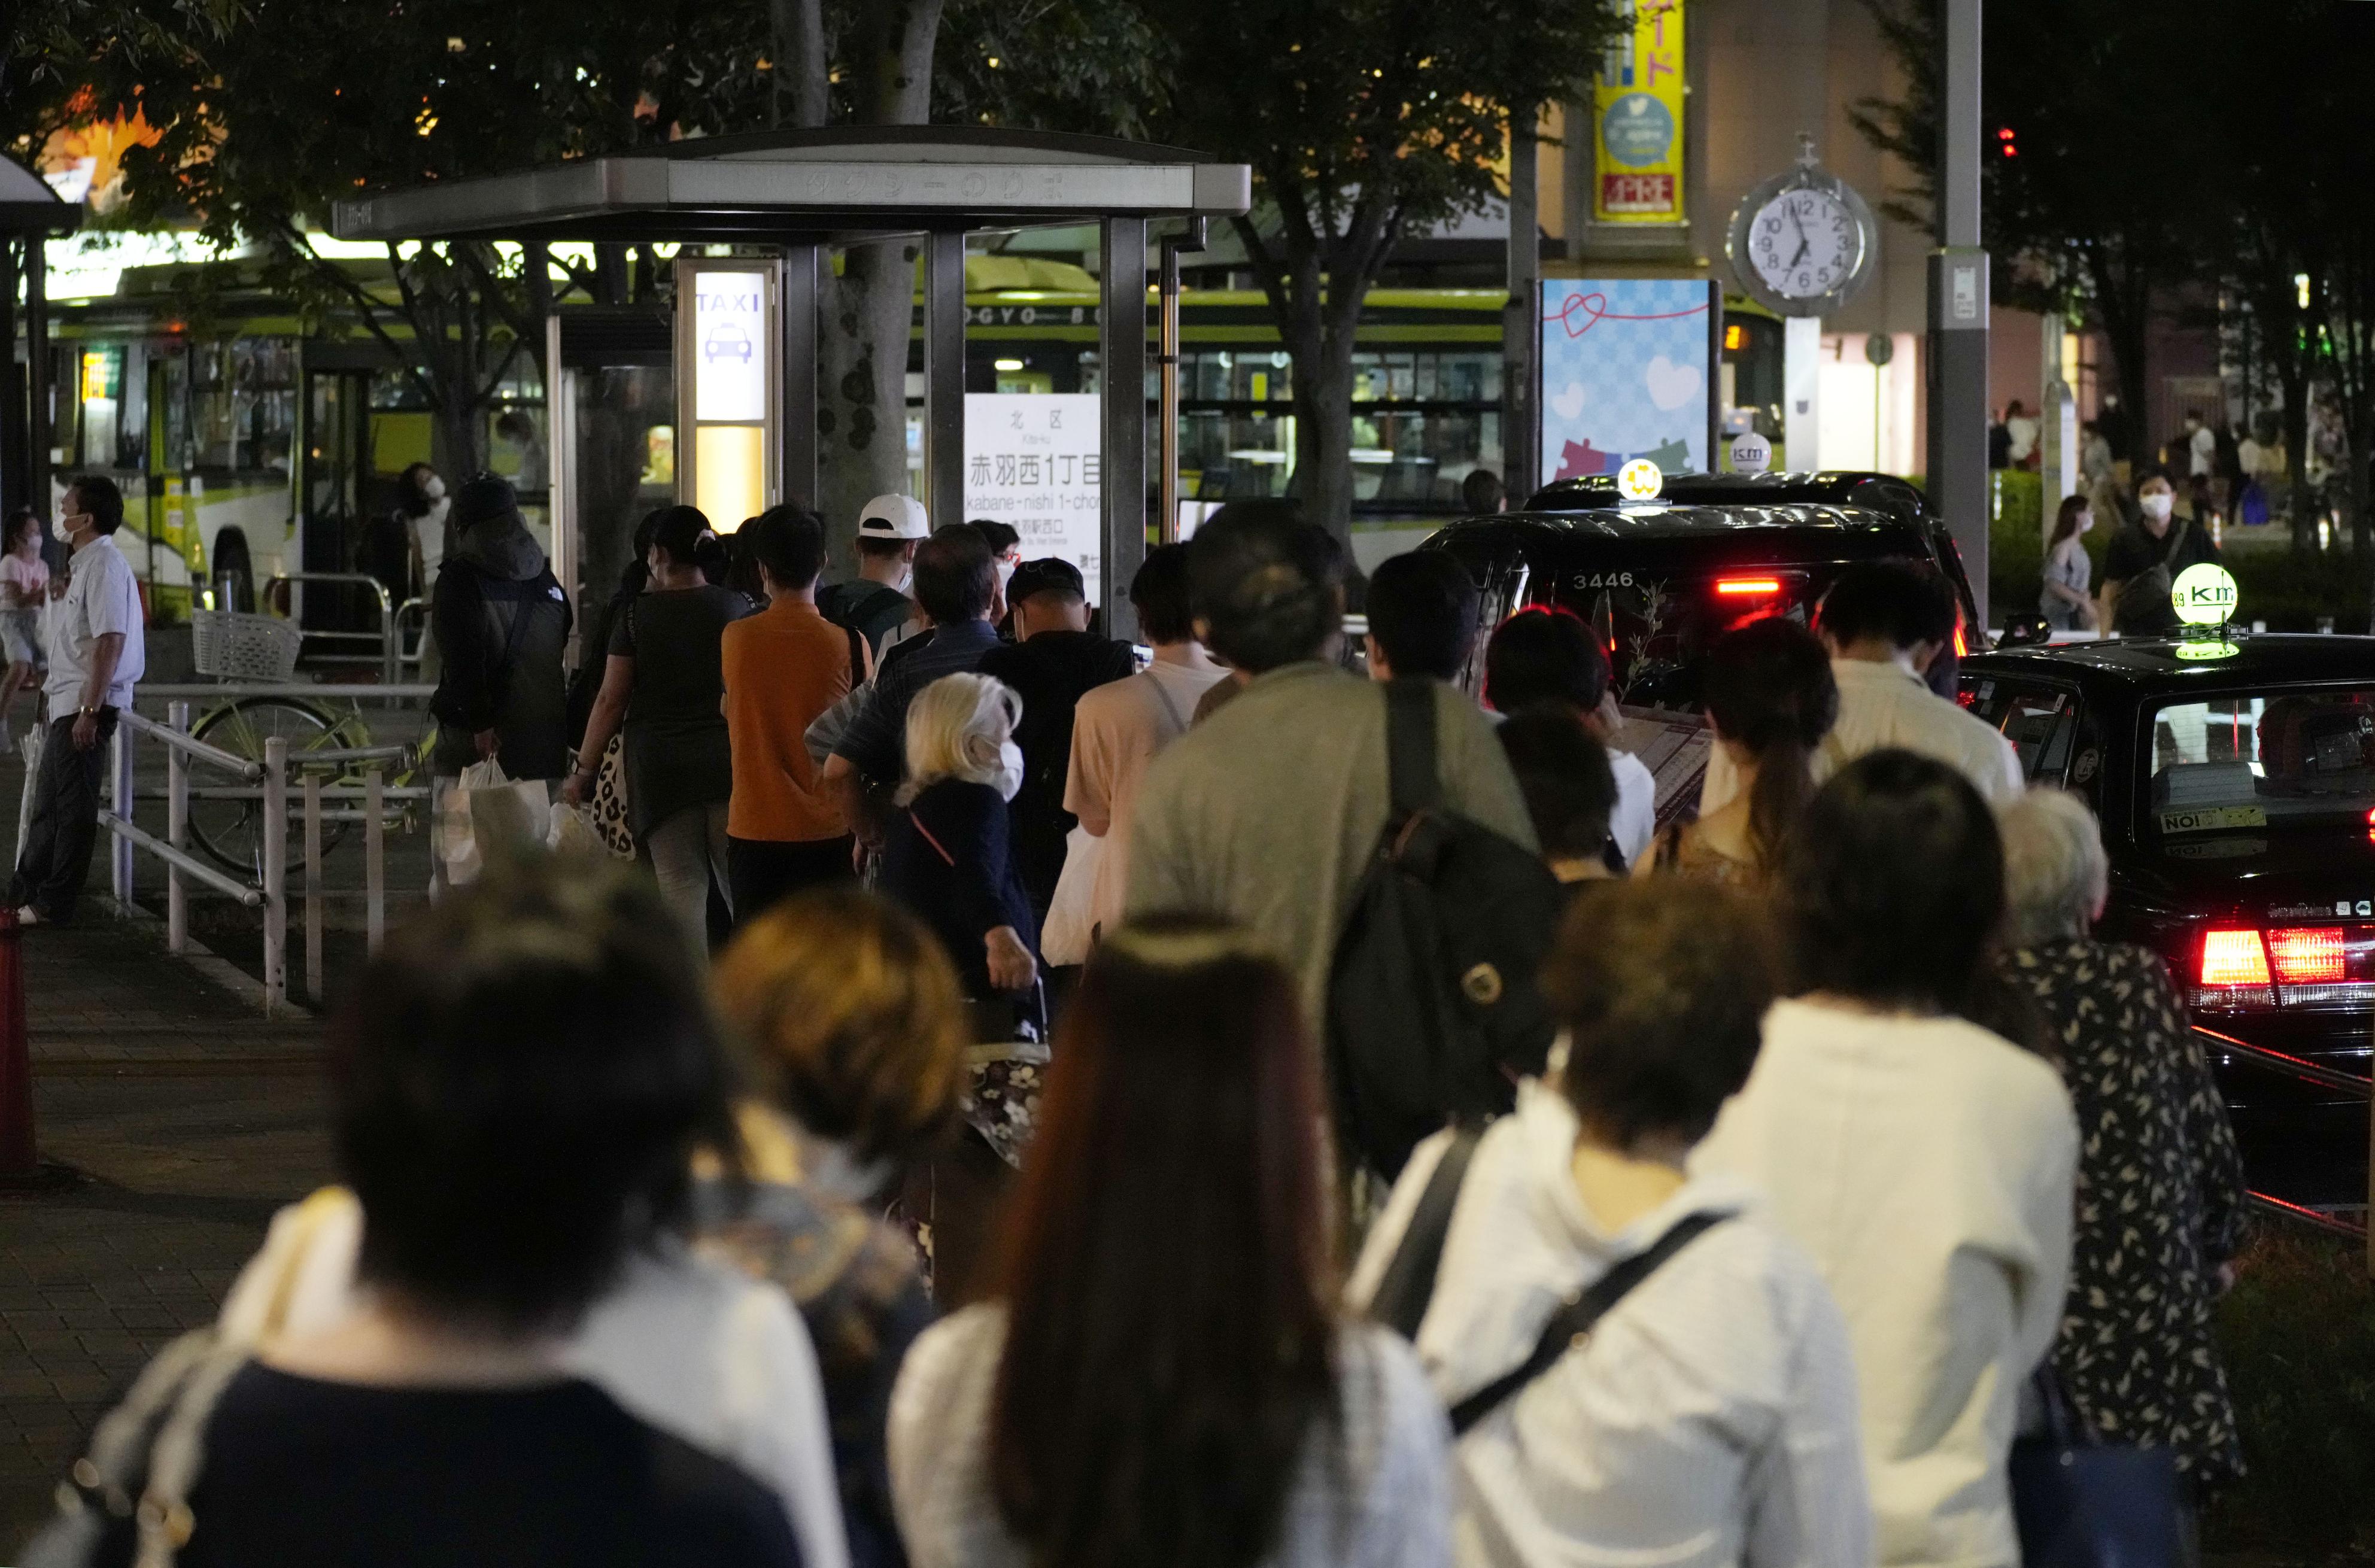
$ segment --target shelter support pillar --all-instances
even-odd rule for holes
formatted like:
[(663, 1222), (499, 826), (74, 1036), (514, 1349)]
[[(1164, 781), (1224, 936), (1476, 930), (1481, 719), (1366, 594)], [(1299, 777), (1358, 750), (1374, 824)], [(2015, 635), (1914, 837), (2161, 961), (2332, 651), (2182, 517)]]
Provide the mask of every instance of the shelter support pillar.
[(964, 278), (965, 235), (963, 230), (935, 231), (927, 236), (925, 276), (925, 393), (924, 451), (927, 508), (936, 529), (963, 520), (965, 325)]
[(1100, 361), (1103, 391), (1101, 568), (1097, 601), (1105, 615), (1107, 635), (1135, 640), (1139, 630), (1127, 590), (1145, 555), (1147, 309), (1147, 221), (1142, 218), (1108, 218), (1103, 221)]
[(779, 430), (779, 498), (814, 510), (819, 504), (819, 373), (821, 350), (819, 316), (821, 249), (814, 242), (785, 245), (780, 313), (782, 383)]
[(45, 523), (54, 518), (52, 492), (52, 371), (49, 338), (45, 238), (42, 233), (27, 234), (24, 246), (25, 335), (27, 348), (28, 464), (27, 498)]

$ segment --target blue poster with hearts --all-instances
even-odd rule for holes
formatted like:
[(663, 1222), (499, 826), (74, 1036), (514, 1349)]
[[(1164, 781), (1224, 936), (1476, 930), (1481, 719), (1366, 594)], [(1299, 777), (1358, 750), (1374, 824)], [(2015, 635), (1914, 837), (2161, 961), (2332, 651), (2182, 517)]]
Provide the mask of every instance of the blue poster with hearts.
[(1705, 279), (1553, 279), (1542, 282), (1540, 405), (1542, 467), (1552, 480), (1614, 474), (1632, 458), (1647, 457), (1666, 472), (1708, 472), (1713, 384), (1714, 289)]

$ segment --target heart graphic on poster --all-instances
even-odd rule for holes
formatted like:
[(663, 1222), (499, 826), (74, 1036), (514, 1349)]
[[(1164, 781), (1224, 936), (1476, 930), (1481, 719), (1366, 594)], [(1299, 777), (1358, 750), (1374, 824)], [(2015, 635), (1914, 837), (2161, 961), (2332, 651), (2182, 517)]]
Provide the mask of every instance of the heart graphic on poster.
[(1551, 400), (1552, 408), (1562, 419), (1571, 421), (1579, 417), (1585, 403), (1585, 389), (1580, 382), (1570, 382), (1564, 390), (1554, 395)]
[(1668, 356), (1659, 355), (1651, 360), (1646, 370), (1646, 384), (1651, 403), (1662, 411), (1675, 409), (1697, 395), (1703, 384), (1703, 372), (1696, 367), (1674, 362)]

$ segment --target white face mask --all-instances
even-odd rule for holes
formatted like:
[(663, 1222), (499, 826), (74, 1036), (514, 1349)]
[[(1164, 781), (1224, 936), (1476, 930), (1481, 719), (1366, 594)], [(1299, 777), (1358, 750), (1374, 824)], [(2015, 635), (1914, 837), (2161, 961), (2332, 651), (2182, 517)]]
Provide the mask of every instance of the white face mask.
[(1024, 759), (1020, 748), (1011, 739), (1001, 744), (999, 769), (997, 785), (1004, 800), (1011, 802), (1019, 792), (1024, 778)]
[(2166, 521), (2173, 513), (2173, 495), (2164, 492), (2140, 497), (2139, 504), (2145, 515), (2156, 521)]
[(423, 485), (423, 495), (432, 502), (444, 499), (447, 493), (446, 486), (441, 477), (431, 476)]
[(1020, 563), (1001, 558), (994, 558), (994, 564), (997, 573), (999, 589), (1002, 595)]
[(52, 520), (51, 532), (59, 542), (71, 544), (72, 532), (64, 516)]

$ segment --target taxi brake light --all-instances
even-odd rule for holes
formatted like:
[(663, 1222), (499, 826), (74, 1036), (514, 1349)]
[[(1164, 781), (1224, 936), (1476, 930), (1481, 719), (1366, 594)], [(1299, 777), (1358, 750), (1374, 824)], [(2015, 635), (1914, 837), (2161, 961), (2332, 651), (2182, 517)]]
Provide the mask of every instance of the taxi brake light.
[(2272, 980), (2266, 953), (2257, 930), (2209, 930), (2203, 937), (2198, 983), (2204, 987), (2240, 986), (2268, 986)]
[(1737, 577), (1718, 579), (1714, 585), (1716, 594), (1724, 596), (1768, 596), (1778, 594), (1783, 586), (1778, 579), (1770, 577)]
[(2277, 980), (2286, 984), (2325, 984), (2342, 983), (2346, 977), (2346, 943), (2344, 932), (2338, 926), (2276, 928), (2267, 932), (2267, 948)]

